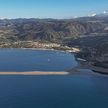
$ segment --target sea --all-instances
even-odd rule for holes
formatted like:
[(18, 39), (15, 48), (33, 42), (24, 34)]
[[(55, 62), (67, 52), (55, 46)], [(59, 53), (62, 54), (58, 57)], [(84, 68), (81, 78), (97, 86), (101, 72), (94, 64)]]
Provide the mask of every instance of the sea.
[[(25, 76), (17, 75), (0, 75), (0, 108), (108, 108), (108, 77), (107, 75), (95, 74), (85, 74), (87, 75), (81, 74), (72, 74), (70, 75), (48, 75), (42, 76), (38, 75), (38, 76), (29, 75)], [(7, 71), (14, 71), (18, 72), (23, 71), (64, 71), (77, 65), (77, 62), (76, 62), (73, 54), (68, 53), (59, 51), (39, 50), (31, 50), (25, 49), (27, 50), (17, 49), (0, 49), (0, 71), (4, 72)]]

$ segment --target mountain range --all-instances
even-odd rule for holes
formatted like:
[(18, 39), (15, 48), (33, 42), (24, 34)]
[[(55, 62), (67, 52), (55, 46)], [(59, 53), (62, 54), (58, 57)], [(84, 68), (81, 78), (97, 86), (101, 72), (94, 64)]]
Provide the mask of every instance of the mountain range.
[[(103, 36), (101, 37), (105, 37), (105, 40), (108, 36), (108, 14), (106, 13), (102, 13), (104, 14), (100, 14), (93, 16), (85, 17), (81, 17), (73, 19), (52, 19), (37, 19), (33, 18), (29, 19), (4, 19), (0, 20), (0, 44), (7, 43), (11, 43), (19, 41), (30, 41), (49, 42), (66, 44), (73, 45), (69, 43), (74, 41), (75, 43), (78, 38), (78, 40), (81, 39), (86, 38), (86, 40), (90, 38), (96, 37), (98, 42), (98, 37)], [(87, 38), (88, 36), (89, 38)], [(92, 40), (93, 42), (93, 39)]]

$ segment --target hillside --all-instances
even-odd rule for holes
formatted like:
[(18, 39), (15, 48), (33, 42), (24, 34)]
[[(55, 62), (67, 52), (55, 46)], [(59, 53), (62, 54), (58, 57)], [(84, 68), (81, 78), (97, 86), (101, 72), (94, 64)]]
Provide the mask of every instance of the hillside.
[(103, 22), (99, 21), (98, 22), (96, 21), (90, 22), (92, 21), (78, 21), (74, 19), (70, 20), (62, 20), (44, 19), (18, 19), (8, 20), (4, 19), (6, 20), (0, 20), (0, 43), (4, 42), (8, 42), (25, 41), (41, 41), (56, 42), (60, 42), (58, 43), (65, 41), (63, 40), (71, 39), (75, 39), (81, 37), (83, 37), (85, 35), (89, 35), (93, 33), (95, 33), (106, 32), (104, 31), (106, 27), (106, 26)]

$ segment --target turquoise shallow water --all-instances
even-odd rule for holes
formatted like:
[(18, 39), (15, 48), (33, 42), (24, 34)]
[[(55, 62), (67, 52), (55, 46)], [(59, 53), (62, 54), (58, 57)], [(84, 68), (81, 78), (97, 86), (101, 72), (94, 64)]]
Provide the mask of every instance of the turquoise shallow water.
[(77, 62), (75, 60), (74, 55), (70, 54), (70, 53), (55, 51), (45, 50), (47, 51), (43, 50), (30, 50), (26, 49), (28, 50), (18, 49), (0, 49), (0, 71), (18, 71), (16, 72), (23, 71), (62, 71), (67, 70), (77, 65)]
[(73, 75), (71, 76), (0, 76), (0, 108), (108, 108), (108, 77), (102, 76), (94, 76), (90, 75), (86, 76)]

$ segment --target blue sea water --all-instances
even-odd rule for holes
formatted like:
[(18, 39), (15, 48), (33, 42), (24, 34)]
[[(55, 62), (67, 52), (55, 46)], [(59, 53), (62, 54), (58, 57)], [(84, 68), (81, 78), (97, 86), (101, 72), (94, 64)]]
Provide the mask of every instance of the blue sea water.
[[(108, 76), (105, 76), (96, 74), (85, 74), (87, 75), (81, 74), (83, 75), (73, 74), (75, 75), (57, 76), (58, 75), (51, 76), (53, 75), (47, 76), (22, 76), (18, 75), (8, 76), (0, 76), (0, 108), (108, 108)], [(56, 70), (63, 70), (68, 68), (73, 67), (78, 64), (75, 61), (74, 56), (68, 53), (51, 51), (46, 51), (20, 50), (16, 49), (12, 50), (7, 49), (5, 49), (0, 50), (0, 70), (4, 70), (4, 71), (9, 69), (9, 71), (14, 70), (20, 71), (33, 70), (46, 70), (49, 68), (48, 70), (53, 69), (57, 66), (59, 68)], [(42, 66), (44, 68), (37, 68), (38, 66)], [(21, 66), (23, 67), (19, 69), (20, 65)], [(58, 65), (55, 64), (59, 64), (59, 67), (58, 66)], [(14, 68), (12, 66), (13, 64)], [(44, 65), (46, 62), (45, 66)], [(26, 67), (28, 66), (29, 68)]]
[(88, 76), (75, 75), (72, 75), (68, 76), (0, 76), (0, 108), (108, 108), (108, 77), (102, 76), (92, 76), (88, 75)]
[(74, 55), (73, 55), (69, 53), (57, 51), (45, 50), (31, 50), (25, 49), (27, 50), (19, 49), (0, 49), (0, 71), (18, 71), (16, 72), (23, 71), (62, 71), (67, 70), (77, 65), (77, 62), (75, 60)]

